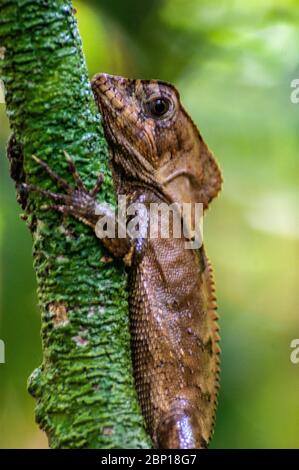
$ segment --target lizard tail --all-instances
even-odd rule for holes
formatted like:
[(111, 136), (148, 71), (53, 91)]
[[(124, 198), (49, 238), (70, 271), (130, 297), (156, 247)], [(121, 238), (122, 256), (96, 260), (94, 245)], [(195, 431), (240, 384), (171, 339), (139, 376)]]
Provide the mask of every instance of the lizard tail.
[(190, 409), (189, 403), (184, 400), (180, 400), (170, 411), (161, 418), (156, 435), (156, 447), (160, 449), (207, 449), (208, 443), (203, 437), (200, 429), (199, 422), (193, 408)]

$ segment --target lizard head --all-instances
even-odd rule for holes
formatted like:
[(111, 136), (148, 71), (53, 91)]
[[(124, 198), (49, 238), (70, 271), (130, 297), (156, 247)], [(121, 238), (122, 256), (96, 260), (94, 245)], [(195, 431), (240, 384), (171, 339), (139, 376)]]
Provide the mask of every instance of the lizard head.
[(103, 116), (105, 134), (112, 150), (112, 168), (120, 180), (125, 177), (131, 181), (157, 187), (173, 202), (202, 202), (206, 208), (209, 203), (217, 194), (221, 187), (222, 180), (220, 171), (216, 162), (192, 120), (181, 105), (179, 94), (174, 86), (165, 82), (153, 80), (133, 80), (101, 73), (95, 76), (92, 82), (92, 87)]

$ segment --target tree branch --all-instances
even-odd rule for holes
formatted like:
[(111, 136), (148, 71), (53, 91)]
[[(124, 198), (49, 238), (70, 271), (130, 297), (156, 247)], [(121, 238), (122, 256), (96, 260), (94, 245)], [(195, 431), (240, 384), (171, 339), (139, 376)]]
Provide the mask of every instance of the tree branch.
[[(100, 243), (89, 229), (70, 218), (64, 219), (55, 213), (42, 211), (41, 205), (46, 202), (39, 194), (31, 194), (26, 209), (28, 224), (32, 232), (34, 264), (37, 278), (39, 302), (42, 312), (43, 365), (34, 371), (29, 381), (29, 391), (37, 399), (36, 414), (37, 421), (48, 436), (52, 448), (122, 448), (147, 447), (151, 444), (145, 432), (133, 385), (130, 355), (124, 269), (121, 265), (109, 260)], [(87, 187), (92, 187), (100, 170), (106, 178), (100, 197), (108, 202), (114, 201), (111, 177), (107, 164), (107, 149), (88, 78), (79, 35), (71, 4), (69, 0), (0, 0), (0, 45), (4, 59), (0, 60), (1, 74), (6, 90), (7, 113), (17, 141), (22, 146), (27, 183), (58, 191), (54, 184), (32, 158), (33, 154), (48, 162), (54, 170), (71, 183), (63, 151), (67, 151), (72, 157)]]

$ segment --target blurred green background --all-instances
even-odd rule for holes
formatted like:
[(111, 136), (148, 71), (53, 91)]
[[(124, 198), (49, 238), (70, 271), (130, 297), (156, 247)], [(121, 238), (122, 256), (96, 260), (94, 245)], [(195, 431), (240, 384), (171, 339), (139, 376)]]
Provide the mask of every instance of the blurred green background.
[[(100, 71), (134, 77), (159, 78), (174, 82), (181, 92), (183, 102), (198, 125), (205, 139), (217, 157), (223, 171), (225, 183), (221, 197), (214, 203), (205, 220), (205, 242), (215, 269), (222, 335), (222, 382), (215, 434), (212, 447), (258, 447), (299, 447), (299, 366), (290, 362), (290, 341), (299, 337), (299, 119), (299, 105), (292, 104), (290, 98), (292, 80), (299, 77), (299, 2), (295, 0), (179, 0), (92, 0), (74, 2), (90, 75)], [(47, 447), (47, 441), (34, 422), (34, 402), (25, 389), (27, 377), (41, 361), (40, 320), (36, 304), (35, 281), (32, 265), (30, 234), (18, 216), (20, 210), (16, 203), (13, 185), (9, 178), (5, 150), (9, 129), (4, 105), (0, 105), (1, 196), (0, 201), (0, 248), (1, 254), (0, 337), (6, 343), (6, 364), (0, 364), (0, 447)]]

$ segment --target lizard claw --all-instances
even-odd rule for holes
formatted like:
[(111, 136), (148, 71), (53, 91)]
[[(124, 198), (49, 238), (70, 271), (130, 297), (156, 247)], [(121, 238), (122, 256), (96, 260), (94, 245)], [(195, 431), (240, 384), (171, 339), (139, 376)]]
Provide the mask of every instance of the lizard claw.
[(69, 167), (69, 170), (76, 184), (77, 189), (88, 192), (80, 176), (77, 171), (74, 163), (73, 160), (69, 154), (65, 151), (64, 150), (64, 154)]
[(45, 171), (54, 182), (58, 184), (61, 188), (65, 190), (65, 194), (58, 193), (30, 184), (23, 183), (21, 186), (23, 191), (27, 193), (32, 191), (42, 195), (52, 200), (54, 204), (45, 204), (41, 206), (41, 210), (54, 210), (63, 214), (72, 216), (78, 219), (84, 223), (94, 228), (99, 217), (95, 213), (97, 203), (96, 196), (102, 185), (104, 179), (102, 174), (98, 175), (95, 185), (91, 191), (87, 190), (80, 176), (77, 171), (74, 163), (70, 155), (66, 151), (64, 153), (68, 166), (69, 170), (75, 182), (75, 187), (73, 187), (63, 178), (59, 175), (45, 162), (34, 155), (32, 157)]
[(59, 175), (53, 170), (51, 168), (48, 164), (34, 155), (32, 155), (32, 157), (35, 161), (37, 163), (42, 167), (51, 179), (55, 182), (68, 193), (72, 191), (72, 187), (68, 184), (66, 180)]
[[(55, 182), (63, 189), (68, 193), (72, 193), (74, 190), (69, 184), (66, 180), (59, 175), (44, 161), (40, 159), (36, 156), (32, 154), (32, 157), (45, 171), (51, 179)], [(65, 157), (68, 164), (69, 170), (76, 184), (76, 189), (86, 193), (88, 192), (80, 176), (77, 171), (73, 160), (69, 154), (65, 150), (64, 153)], [(102, 184), (104, 180), (103, 174), (100, 173), (97, 178), (96, 182), (93, 188), (89, 193), (90, 197), (95, 197), (101, 188)]]
[(21, 185), (20, 185), (23, 190), (29, 192), (31, 191), (36, 192), (47, 197), (56, 201), (62, 201), (66, 203), (67, 203), (70, 197), (68, 195), (56, 193), (42, 188), (31, 184), (22, 183)]
[(95, 197), (98, 193), (101, 188), (102, 184), (104, 180), (104, 177), (102, 173), (101, 172), (98, 176), (94, 186), (90, 193), (91, 197)]

